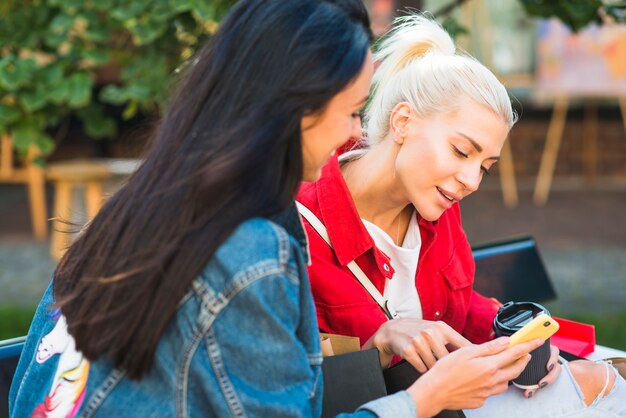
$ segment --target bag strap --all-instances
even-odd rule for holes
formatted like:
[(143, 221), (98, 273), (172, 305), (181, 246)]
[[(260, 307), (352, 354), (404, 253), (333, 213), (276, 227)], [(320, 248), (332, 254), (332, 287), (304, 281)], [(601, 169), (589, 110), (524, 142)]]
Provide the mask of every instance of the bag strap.
[[(393, 319), (399, 316), (388, 300), (382, 295), (363, 271), (353, 259), (347, 266), (361, 284), (378, 304), (386, 315), (388, 319)], [(310, 224), (331, 248), (333, 248), (326, 227), (316, 215), (300, 202), (296, 201), (296, 205), (299, 212)]]

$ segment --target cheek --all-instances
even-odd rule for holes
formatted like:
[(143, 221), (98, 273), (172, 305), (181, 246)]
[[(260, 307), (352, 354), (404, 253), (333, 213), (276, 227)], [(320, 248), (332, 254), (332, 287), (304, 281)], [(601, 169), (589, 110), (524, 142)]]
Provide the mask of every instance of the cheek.
[(439, 157), (433, 154), (431, 149), (420, 147), (403, 146), (400, 150), (396, 158), (396, 170), (398, 173), (402, 173), (403, 180), (413, 183), (422, 182), (432, 176)]

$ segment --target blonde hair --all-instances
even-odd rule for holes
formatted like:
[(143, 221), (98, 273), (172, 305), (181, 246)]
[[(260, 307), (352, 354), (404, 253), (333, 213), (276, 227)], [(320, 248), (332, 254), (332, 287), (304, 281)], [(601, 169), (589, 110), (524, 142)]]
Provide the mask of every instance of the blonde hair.
[(371, 145), (382, 141), (389, 132), (389, 119), (394, 106), (401, 102), (408, 102), (419, 117), (423, 117), (440, 112), (452, 112), (458, 109), (462, 99), (467, 98), (493, 111), (496, 115), (500, 116), (510, 129), (517, 119), (506, 90), (491, 71), (471, 56), (457, 53), (455, 45), (449, 34), (435, 21), (422, 15), (417, 14), (395, 19), (396, 26), (379, 42), (374, 58), (379, 65), (374, 75), (372, 95), (365, 111), (365, 122), (367, 134), (367, 143)]

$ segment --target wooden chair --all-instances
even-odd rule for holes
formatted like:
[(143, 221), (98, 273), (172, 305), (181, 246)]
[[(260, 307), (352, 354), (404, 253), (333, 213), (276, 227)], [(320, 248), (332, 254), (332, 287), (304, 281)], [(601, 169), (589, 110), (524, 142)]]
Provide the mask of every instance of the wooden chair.
[[(54, 259), (60, 259), (64, 252), (71, 242), (72, 235), (68, 229), (68, 222), (72, 222), (73, 209), (72, 200), (72, 194), (77, 189), (84, 189), (84, 204), (87, 220), (93, 219), (101, 208), (103, 201), (103, 186), (104, 182), (115, 177), (129, 176), (137, 167), (139, 160), (131, 159), (124, 160), (118, 159), (77, 159), (62, 162), (50, 163), (46, 169), (46, 177), (53, 183), (55, 192), (52, 222), (51, 246), (50, 253)], [(76, 228), (75, 224), (69, 228)]]
[(14, 151), (12, 137), (6, 134), (0, 138), (0, 183), (19, 183), (27, 185), (28, 191), (33, 233), (36, 239), (43, 240), (47, 238), (47, 214), (45, 194), (45, 177), (43, 168), (36, 165), (33, 161), (37, 158), (39, 151), (35, 146), (31, 146), (25, 160), (21, 166), (16, 166), (14, 159)]

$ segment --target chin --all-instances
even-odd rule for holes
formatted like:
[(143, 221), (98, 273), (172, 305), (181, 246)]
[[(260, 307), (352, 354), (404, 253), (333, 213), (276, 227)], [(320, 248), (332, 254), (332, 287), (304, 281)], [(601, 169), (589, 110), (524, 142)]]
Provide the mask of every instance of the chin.
[(431, 222), (437, 221), (443, 214), (445, 211), (445, 209), (441, 209), (433, 208), (434, 209), (423, 211), (418, 211), (422, 219)]

